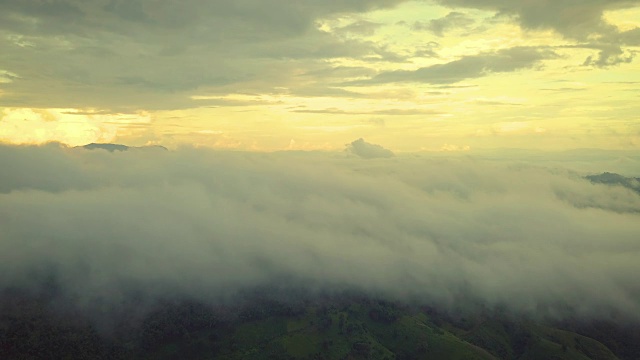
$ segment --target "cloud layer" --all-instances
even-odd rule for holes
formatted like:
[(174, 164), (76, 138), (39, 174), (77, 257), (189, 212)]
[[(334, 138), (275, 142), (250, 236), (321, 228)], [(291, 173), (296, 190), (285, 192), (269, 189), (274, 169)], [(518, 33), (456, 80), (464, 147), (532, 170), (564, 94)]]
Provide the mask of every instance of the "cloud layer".
[(570, 171), (459, 158), (398, 157), (365, 161), (340, 154), (289, 153), (275, 154), (228, 153), (186, 148), (175, 151), (136, 149), (120, 152), (65, 148), (54, 144), (42, 147), (0, 147), (0, 164), (4, 170), (0, 176), (0, 286), (27, 286), (43, 272), (55, 277), (67, 296), (83, 304), (116, 303), (132, 291), (144, 297), (185, 296), (208, 301), (250, 287), (285, 283), (316, 289), (353, 289), (396, 299), (412, 299), (446, 306), (466, 302), (508, 306), (511, 310), (551, 315), (567, 311), (604, 317), (614, 313), (633, 317), (640, 314), (639, 255), (640, 195), (622, 187), (593, 184)]

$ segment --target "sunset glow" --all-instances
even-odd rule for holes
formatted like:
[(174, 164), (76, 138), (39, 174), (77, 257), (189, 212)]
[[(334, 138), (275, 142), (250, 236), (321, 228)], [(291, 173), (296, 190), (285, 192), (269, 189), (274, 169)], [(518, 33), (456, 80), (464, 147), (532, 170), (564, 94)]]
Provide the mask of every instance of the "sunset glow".
[(589, 0), (577, 6), (571, 1), (542, 2), (477, 0), (403, 1), (361, 1), (321, 5), (304, 1), (295, 6), (278, 0), (230, 5), (225, 2), (192, 0), (175, 5), (168, 2), (58, 2), (45, 6), (20, 1), (0, 6), (0, 141), (17, 144), (56, 141), (71, 145), (93, 142), (115, 142), (133, 145), (158, 144), (173, 148), (182, 144), (251, 150), (340, 150), (349, 142), (362, 137), (400, 152), (427, 150), (508, 148), (551, 149), (594, 148), (631, 150), (640, 148), (640, 66), (635, 58), (640, 46), (640, 8), (632, 2)]

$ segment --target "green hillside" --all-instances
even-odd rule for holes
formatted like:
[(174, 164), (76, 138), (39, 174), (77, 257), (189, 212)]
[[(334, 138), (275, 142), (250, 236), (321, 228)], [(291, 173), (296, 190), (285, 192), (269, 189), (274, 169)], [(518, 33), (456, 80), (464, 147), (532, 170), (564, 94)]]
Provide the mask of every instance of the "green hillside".
[(192, 302), (167, 303), (148, 313), (138, 323), (123, 321), (108, 335), (99, 335), (90, 322), (62, 316), (49, 309), (47, 304), (38, 300), (14, 302), (12, 309), (4, 305), (0, 323), (0, 358), (5, 359), (308, 359), (573, 359), (618, 359), (615, 354), (598, 340), (553, 326), (522, 319), (515, 320), (506, 316), (472, 314), (465, 317), (440, 313), (429, 309), (355, 297), (294, 304), (273, 302), (257, 302), (235, 307), (214, 307)]

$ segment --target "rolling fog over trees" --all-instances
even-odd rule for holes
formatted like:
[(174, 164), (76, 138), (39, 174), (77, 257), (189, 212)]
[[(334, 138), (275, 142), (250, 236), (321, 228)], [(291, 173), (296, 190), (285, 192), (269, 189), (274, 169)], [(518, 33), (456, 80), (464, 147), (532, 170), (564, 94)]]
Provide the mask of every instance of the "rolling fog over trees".
[(75, 148), (54, 143), (41, 146), (0, 146), (0, 164), (6, 171), (0, 174), (0, 356), (44, 359), (51, 356), (93, 359), (253, 358), (402, 359), (429, 358), (492, 359), (559, 358), (574, 359), (635, 359), (640, 331), (639, 241), (640, 197), (637, 178), (593, 170), (603, 167), (629, 175), (640, 161), (634, 154), (603, 152), (593, 161), (593, 151), (558, 153), (513, 152), (507, 155), (448, 156), (431, 153), (398, 154), (359, 138), (346, 146), (344, 152), (290, 152), (270, 153), (228, 152), (185, 147), (176, 150), (103, 144)]
[(638, 271), (640, 195), (627, 187), (593, 183), (578, 172), (529, 164), (458, 157), (400, 156), (368, 160), (352, 153), (353, 144), (344, 153), (246, 153), (187, 148), (171, 151), (153, 148), (124, 151), (89, 150), (52, 144), (44, 146), (1, 146), (0, 157), (4, 169), (11, 168), (0, 175), (1, 249), (0, 286), (29, 286), (31, 280), (43, 274), (55, 277), (63, 294), (84, 307), (103, 303), (114, 307), (133, 289), (143, 298), (182, 296), (214, 302), (249, 287), (287, 284), (314, 290), (355, 289), (393, 300), (416, 300), (446, 307), (467, 301), (542, 316), (580, 315), (606, 318), (614, 314), (637, 320), (640, 309)]

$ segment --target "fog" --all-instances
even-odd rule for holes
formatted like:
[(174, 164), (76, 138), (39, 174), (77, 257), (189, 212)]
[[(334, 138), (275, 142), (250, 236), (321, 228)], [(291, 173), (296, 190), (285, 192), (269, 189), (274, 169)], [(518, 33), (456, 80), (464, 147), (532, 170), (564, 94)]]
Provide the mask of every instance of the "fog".
[(451, 308), (466, 302), (501, 307), (528, 314), (640, 317), (640, 195), (624, 187), (593, 184), (583, 178), (590, 172), (526, 161), (502, 160), (468, 156), (399, 155), (383, 158), (363, 158), (352, 155), (357, 149), (375, 150), (377, 154), (388, 154), (384, 148), (358, 141), (343, 153), (264, 153), (228, 152), (191, 148), (166, 151), (159, 149), (133, 149), (113, 152), (66, 147), (58, 144), (39, 146), (0, 146), (0, 287), (29, 288), (46, 274), (54, 278), (64, 296), (80, 305), (109, 304), (116, 306), (134, 291), (139, 298), (185, 297), (203, 301), (220, 301), (246, 288), (294, 286), (316, 291), (354, 290), (392, 299), (417, 301)]

